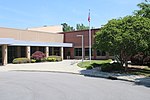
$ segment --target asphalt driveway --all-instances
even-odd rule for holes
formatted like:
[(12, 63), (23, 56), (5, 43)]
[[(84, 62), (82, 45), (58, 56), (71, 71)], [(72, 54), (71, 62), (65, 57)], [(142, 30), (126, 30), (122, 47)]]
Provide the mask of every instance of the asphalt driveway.
[(70, 74), (62, 73), (39, 72), (38, 72), (0, 72), (0, 99), (3, 100), (149, 100), (150, 96), (150, 88), (133, 84), (132, 82), (128, 82), (116, 80), (111, 80), (99, 78), (87, 77), (79, 75)]

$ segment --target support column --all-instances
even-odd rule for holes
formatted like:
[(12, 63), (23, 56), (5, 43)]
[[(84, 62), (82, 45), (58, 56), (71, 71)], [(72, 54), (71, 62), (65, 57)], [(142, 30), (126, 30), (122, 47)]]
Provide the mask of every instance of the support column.
[(63, 55), (64, 57), (63, 52), (63, 47), (61, 47), (61, 57), (63, 61)]
[(46, 59), (49, 55), (49, 47), (46, 47), (45, 51), (46, 57)]
[(27, 46), (26, 49), (26, 56), (29, 60), (30, 58), (30, 46)]
[(18, 46), (17, 49), (17, 57), (21, 57), (21, 47)]
[(2, 48), (2, 63), (3, 65), (7, 65), (8, 61), (7, 60), (7, 45), (3, 45)]
[(54, 55), (54, 47), (52, 47), (52, 55)]

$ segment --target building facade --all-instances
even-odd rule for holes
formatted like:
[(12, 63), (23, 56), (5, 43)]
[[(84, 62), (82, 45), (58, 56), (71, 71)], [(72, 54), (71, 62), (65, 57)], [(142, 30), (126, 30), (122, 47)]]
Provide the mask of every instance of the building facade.
[(51, 55), (57, 55), (62, 57), (63, 60), (63, 54), (64, 50), (63, 50), (65, 46), (65, 48), (72, 47), (72, 43), (64, 43), (64, 36), (65, 35), (61, 34), (46, 32), (36, 31), (26, 30), (14, 29), (10, 28), (6, 28), (0, 27), (0, 62), (2, 65), (6, 65), (8, 63), (12, 63), (12, 60), (15, 58), (22, 57), (26, 57), (30, 59), (31, 54), (38, 50), (43, 52), (47, 55), (45, 56), (47, 57)]
[[(84, 55), (84, 59), (89, 59), (89, 30), (81, 30), (79, 31), (63, 32), (59, 34), (64, 34), (64, 43), (72, 43), (73, 45), (73, 47), (69, 48), (64, 48), (64, 58), (67, 59), (81, 59), (82, 57), (82, 38), (77, 36), (79, 35), (83, 35), (84, 40), (83, 38), (84, 51), (83, 49)], [(109, 55), (110, 54), (104, 51), (92, 49), (91, 52), (92, 50), (92, 59), (108, 59), (113, 57)], [(94, 37), (97, 31), (101, 30), (99, 29), (91, 29), (91, 40), (92, 44), (91, 42), (92, 46), (94, 43)]]

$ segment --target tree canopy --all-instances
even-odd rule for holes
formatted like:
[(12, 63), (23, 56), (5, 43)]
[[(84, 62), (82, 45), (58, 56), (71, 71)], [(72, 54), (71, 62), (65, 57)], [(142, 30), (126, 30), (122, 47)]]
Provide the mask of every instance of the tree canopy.
[(75, 29), (66, 23), (62, 23), (61, 25), (63, 26), (63, 32), (65, 32), (74, 31)]
[(108, 52), (119, 56), (119, 60), (120, 60), (122, 64), (127, 64), (128, 57), (135, 53), (136, 53), (139, 51), (143, 51), (149, 48), (150, 44), (150, 24), (150, 19), (144, 17), (138, 16), (125, 16), (127, 17), (117, 19), (113, 19), (109, 21), (105, 26), (100, 29), (101, 30), (97, 32), (95, 38), (95, 48), (106, 51)]
[(150, 1), (146, 0), (146, 1), (141, 3), (137, 5), (140, 9), (139, 10), (135, 10), (134, 13), (135, 15), (144, 17), (149, 18), (150, 18), (150, 4), (149, 3)]
[(89, 29), (89, 27), (82, 24), (76, 24), (76, 30), (82, 30)]
[[(84, 30), (89, 29), (89, 27), (84, 25), (85, 24), (80, 23), (82, 24), (76, 24), (76, 28), (75, 28), (71, 26), (66, 23), (62, 23), (61, 25), (63, 26), (63, 31), (66, 32), (77, 30)], [(93, 28), (93, 27), (92, 26), (92, 28)]]

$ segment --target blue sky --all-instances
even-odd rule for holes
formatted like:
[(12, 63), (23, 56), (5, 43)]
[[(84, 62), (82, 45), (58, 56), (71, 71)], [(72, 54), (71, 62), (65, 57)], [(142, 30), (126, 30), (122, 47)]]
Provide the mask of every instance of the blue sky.
[(122, 17), (127, 15), (131, 15), (133, 11), (138, 9), (137, 4), (142, 2), (145, 0), (0, 0), (0, 27), (4, 27), (19, 28), (24, 29), (30, 27), (36, 27), (46, 25), (58, 25), (64, 22), (68, 23), (69, 25), (74, 26), (78, 23), (83, 23), (84, 25), (88, 25), (87, 16), (88, 18), (88, 10), (91, 9), (91, 26), (96, 27), (100, 27), (100, 26), (105, 24), (110, 20), (113, 18), (117, 18)]

